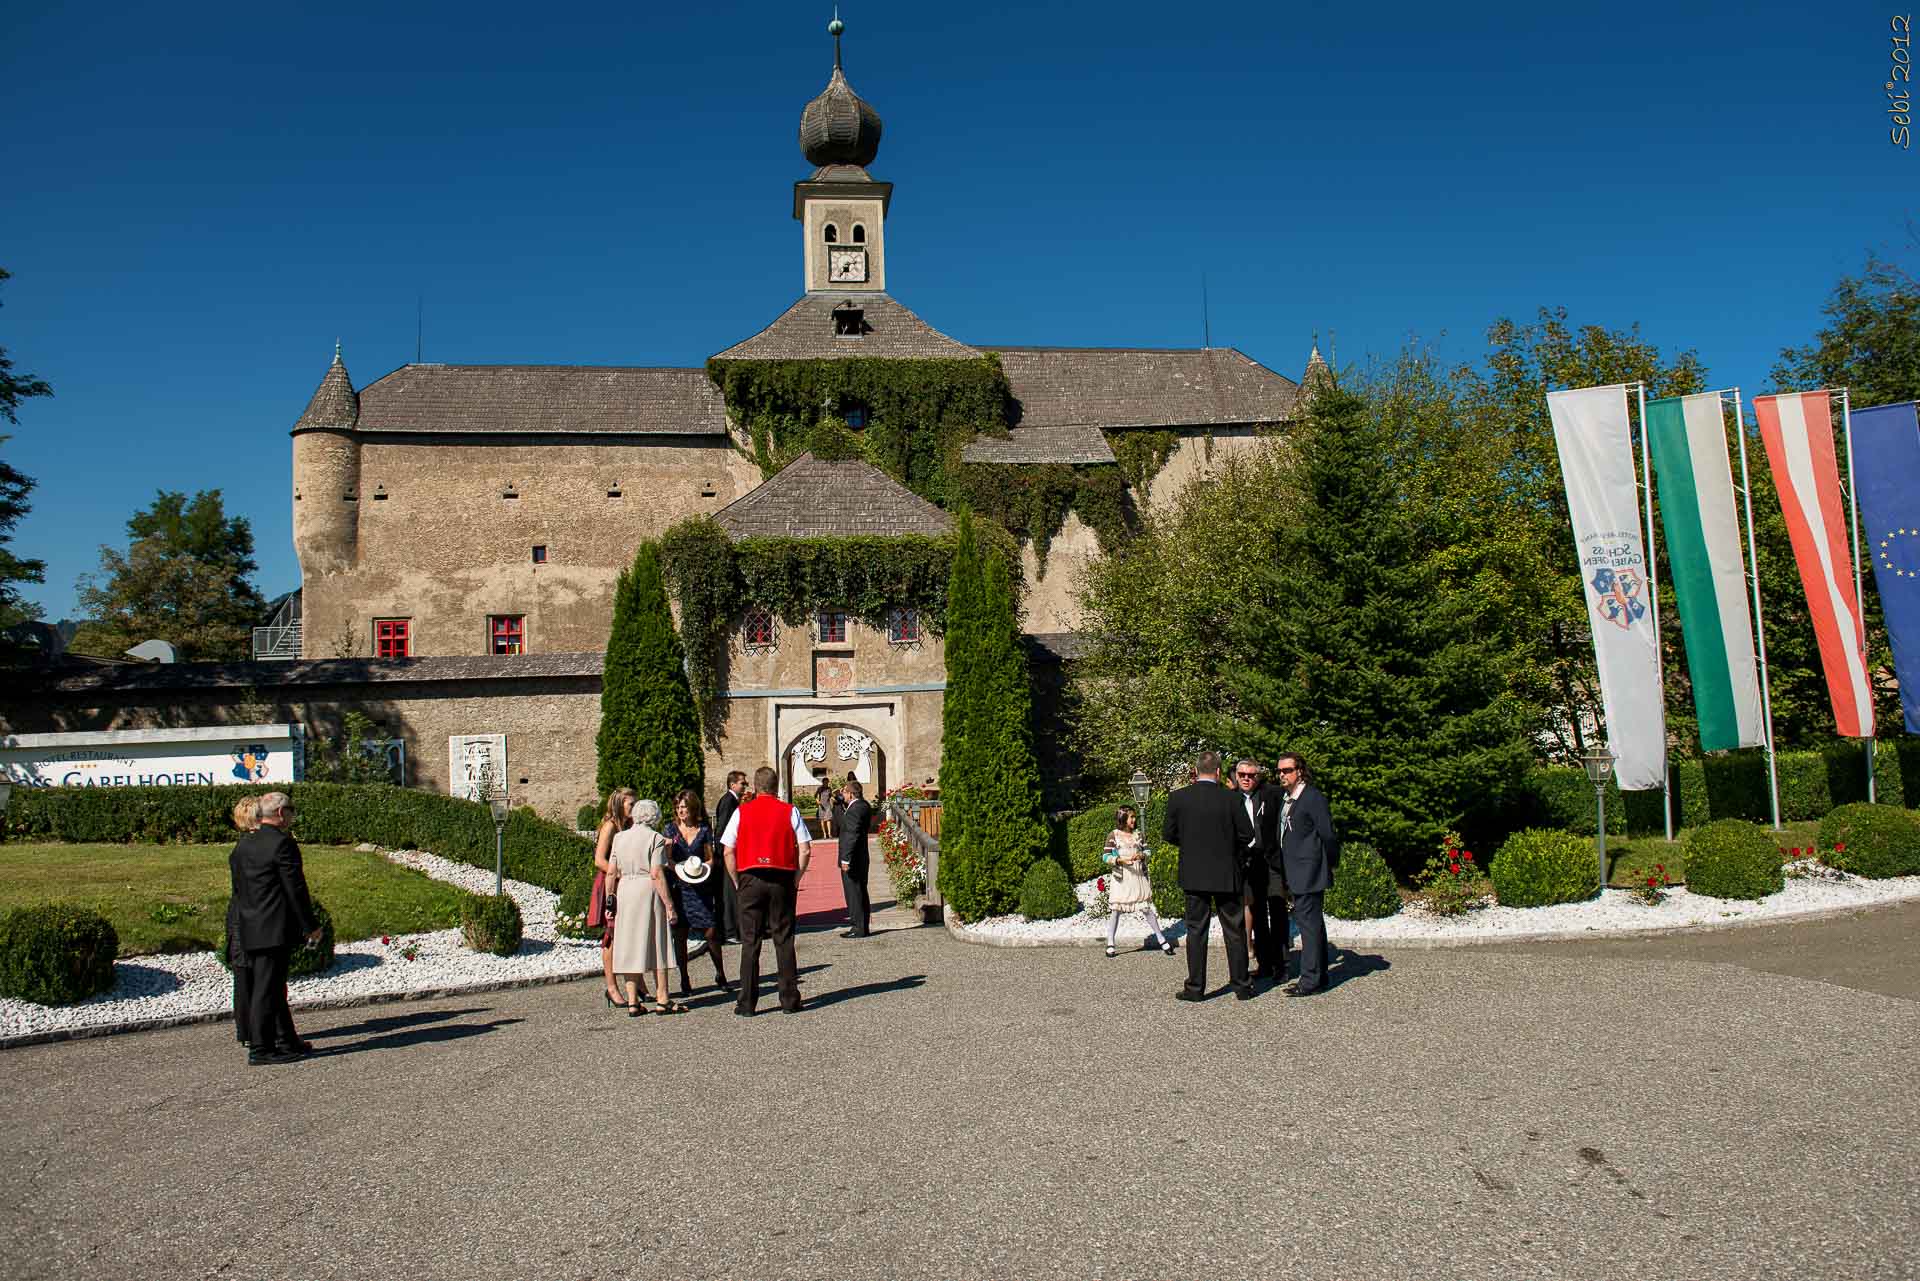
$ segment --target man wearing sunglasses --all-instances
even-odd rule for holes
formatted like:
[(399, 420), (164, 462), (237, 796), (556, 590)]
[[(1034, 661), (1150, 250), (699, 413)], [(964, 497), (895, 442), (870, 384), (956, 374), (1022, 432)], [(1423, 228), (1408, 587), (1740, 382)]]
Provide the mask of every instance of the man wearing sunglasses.
[(1310, 774), (1298, 754), (1288, 753), (1277, 758), (1275, 785), (1279, 795), (1278, 839), (1270, 856), (1272, 892), (1279, 893), (1283, 884), (1293, 898), (1292, 918), (1301, 938), (1299, 978), (1286, 994), (1291, 997), (1306, 997), (1323, 989), (1330, 955), (1322, 908), (1322, 895), (1329, 888), (1340, 849), (1326, 797), (1311, 781)]

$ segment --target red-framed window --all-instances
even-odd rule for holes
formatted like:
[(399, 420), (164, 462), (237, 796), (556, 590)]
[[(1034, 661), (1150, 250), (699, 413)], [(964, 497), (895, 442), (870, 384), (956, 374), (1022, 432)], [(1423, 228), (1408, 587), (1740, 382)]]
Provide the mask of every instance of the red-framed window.
[(375, 656), (381, 658), (401, 658), (411, 656), (411, 619), (376, 619), (373, 624)]
[(920, 620), (917, 610), (908, 608), (894, 608), (889, 611), (887, 623), (887, 634), (889, 642), (895, 644), (916, 644), (922, 640)]
[(822, 610), (817, 613), (818, 640), (822, 643), (835, 644), (842, 644), (847, 642), (849, 634), (849, 615), (846, 611)]
[(754, 607), (747, 612), (742, 622), (741, 629), (742, 644), (750, 649), (773, 647), (775, 643), (774, 621), (770, 610), (763, 607)]
[(497, 655), (517, 655), (525, 652), (525, 619), (523, 615), (489, 615), (490, 653)]

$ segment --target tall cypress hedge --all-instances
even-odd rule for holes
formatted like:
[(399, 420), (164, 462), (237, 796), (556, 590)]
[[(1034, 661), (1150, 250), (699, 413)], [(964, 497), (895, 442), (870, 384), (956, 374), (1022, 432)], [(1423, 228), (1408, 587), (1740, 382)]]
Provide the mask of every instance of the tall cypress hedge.
[(598, 759), (597, 784), (601, 796), (625, 785), (669, 808), (673, 794), (686, 787), (704, 795), (704, 766), (699, 719), (686, 673), (683, 647), (674, 627), (663, 580), (658, 544), (643, 542), (630, 569), (621, 573), (616, 586), (612, 623), (605, 656), (600, 724), (596, 742)]
[(947, 682), (941, 779), (943, 810), (939, 877), (941, 894), (963, 919), (972, 920), (1017, 909), (1026, 869), (1045, 854), (1049, 841), (1032, 738), (1031, 688), (1019, 628), (1009, 567), (1002, 555), (982, 548), (970, 513), (961, 512), (946, 627)]

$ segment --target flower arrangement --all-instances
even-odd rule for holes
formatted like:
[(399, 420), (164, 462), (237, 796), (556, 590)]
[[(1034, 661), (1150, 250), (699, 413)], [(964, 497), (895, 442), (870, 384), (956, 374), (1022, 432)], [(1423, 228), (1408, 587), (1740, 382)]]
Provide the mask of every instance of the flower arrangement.
[(1846, 873), (1833, 866), (1836, 856), (1843, 856), (1847, 847), (1844, 842), (1836, 842), (1829, 853), (1816, 846), (1787, 848), (1781, 846), (1779, 851), (1784, 864), (1783, 874), (1787, 879), (1842, 881), (1849, 879)]
[[(911, 906), (926, 889), (926, 866), (924, 857), (913, 845), (899, 825), (889, 817), (880, 824), (877, 832), (896, 904)], [(905, 789), (895, 789), (890, 796)]]
[(409, 962), (417, 960), (420, 952), (420, 944), (416, 938), (402, 938), (397, 945), (391, 935), (382, 935), (381, 944), (402, 959)]
[(1441, 916), (1458, 916), (1481, 904), (1485, 896), (1482, 873), (1470, 851), (1463, 849), (1459, 833), (1449, 832), (1444, 835), (1441, 849), (1429, 859), (1415, 881), (1428, 911)]
[(1639, 865), (1630, 867), (1627, 874), (1630, 883), (1626, 890), (1635, 901), (1650, 906), (1657, 905), (1665, 899), (1667, 890), (1671, 887), (1671, 881), (1664, 864), (1655, 864), (1651, 871)]

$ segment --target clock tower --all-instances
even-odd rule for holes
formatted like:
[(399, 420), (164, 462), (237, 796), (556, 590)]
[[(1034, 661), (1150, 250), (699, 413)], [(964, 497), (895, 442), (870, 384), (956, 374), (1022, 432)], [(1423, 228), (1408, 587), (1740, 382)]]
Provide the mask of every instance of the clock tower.
[(815, 167), (811, 176), (795, 184), (794, 217), (802, 223), (805, 287), (808, 292), (883, 292), (885, 288), (884, 222), (893, 185), (873, 179), (865, 167), (877, 156), (883, 125), (876, 111), (853, 91), (841, 67), (840, 39), (845, 26), (836, 15), (828, 28), (835, 40), (835, 63), (827, 88), (804, 108), (798, 134), (804, 157)]

